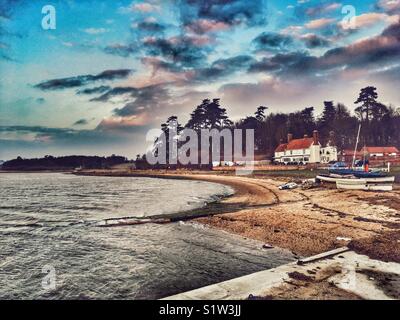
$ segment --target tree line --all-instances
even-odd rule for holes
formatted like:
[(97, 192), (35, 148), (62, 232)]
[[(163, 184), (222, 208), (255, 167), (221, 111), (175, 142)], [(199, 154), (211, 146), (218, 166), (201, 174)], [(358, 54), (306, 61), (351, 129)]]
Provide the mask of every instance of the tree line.
[(127, 157), (113, 155), (109, 157), (89, 156), (71, 156), (55, 157), (48, 155), (43, 158), (25, 159), (18, 157), (15, 159), (3, 163), (2, 170), (16, 170), (20, 171), (29, 170), (69, 170), (78, 168), (91, 169), (106, 169), (119, 164), (128, 163)]
[[(265, 106), (259, 106), (253, 114), (235, 122), (229, 119), (226, 108), (221, 105), (220, 99), (204, 99), (192, 112), (186, 125), (180, 124), (177, 116), (170, 116), (166, 122), (161, 124), (161, 129), (167, 138), (172, 126), (179, 132), (188, 127), (198, 132), (202, 129), (255, 129), (255, 154), (261, 154), (267, 157), (272, 157), (277, 146), (282, 142), (286, 142), (288, 133), (292, 133), (295, 138), (300, 138), (306, 135), (311, 136), (314, 130), (318, 130), (320, 134), (320, 140), (324, 145), (333, 136), (339, 150), (343, 149), (354, 148), (359, 124), (361, 124), (360, 145), (373, 146), (400, 146), (400, 109), (390, 105), (386, 105), (378, 101), (377, 87), (369, 86), (361, 89), (358, 97), (354, 103), (353, 113), (350, 108), (342, 103), (334, 103), (334, 101), (324, 101), (322, 114), (316, 115), (314, 107), (307, 107), (299, 111), (289, 113), (277, 112), (267, 114), (269, 108)], [(137, 160), (145, 160), (139, 156)]]

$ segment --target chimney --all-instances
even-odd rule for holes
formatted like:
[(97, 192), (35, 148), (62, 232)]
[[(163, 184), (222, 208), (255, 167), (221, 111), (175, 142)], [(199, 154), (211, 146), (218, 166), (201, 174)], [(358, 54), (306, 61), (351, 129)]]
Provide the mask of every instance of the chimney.
[(308, 138), (308, 135), (306, 134), (304, 134), (304, 138)]
[(289, 144), (291, 142), (293, 138), (293, 134), (289, 133), (288, 132), (287, 139)]
[(319, 139), (319, 135), (317, 130), (314, 130), (313, 133), (313, 143), (314, 145), (318, 145)]
[(280, 139), (280, 144), (283, 144), (283, 139)]

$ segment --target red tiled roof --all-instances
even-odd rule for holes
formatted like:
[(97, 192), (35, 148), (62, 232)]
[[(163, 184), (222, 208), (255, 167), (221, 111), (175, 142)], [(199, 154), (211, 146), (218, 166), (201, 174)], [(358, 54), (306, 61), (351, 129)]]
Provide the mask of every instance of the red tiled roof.
[[(354, 148), (353, 150), (347, 149), (349, 150), (344, 150), (340, 153), (343, 155), (348, 156), (353, 156), (354, 154)], [(356, 153), (356, 157), (358, 156), (362, 156), (365, 154), (361, 151), (357, 151)]]
[(313, 143), (313, 138), (303, 138), (301, 139), (294, 139), (290, 141), (287, 145), (286, 151), (287, 150), (293, 150), (306, 149), (310, 147)]
[(276, 148), (275, 152), (284, 152), (286, 150), (287, 144), (281, 144)]
[(391, 146), (393, 147), (365, 147), (361, 150), (365, 151), (364, 150), (368, 152), (369, 153), (399, 153), (399, 150), (395, 147)]

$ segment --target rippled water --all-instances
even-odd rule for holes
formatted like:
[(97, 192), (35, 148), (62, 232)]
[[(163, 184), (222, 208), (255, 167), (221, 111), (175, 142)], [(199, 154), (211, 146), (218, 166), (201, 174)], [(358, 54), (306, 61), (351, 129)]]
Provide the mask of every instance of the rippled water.
[[(206, 202), (215, 200), (217, 195), (226, 195), (232, 192), (230, 188), (217, 184), (203, 182), (144, 178), (94, 177), (83, 177), (60, 174), (11, 174), (0, 174), (0, 299), (155, 299), (280, 265), (293, 260), (292, 254), (281, 249), (262, 250), (261, 243), (189, 223), (176, 223), (161, 225), (150, 224), (104, 228), (97, 227), (95, 222), (110, 218), (127, 217), (141, 217), (179, 212), (204, 206)], [(48, 286), (42, 281), (49, 278), (44, 269), (51, 270), (52, 285)]]

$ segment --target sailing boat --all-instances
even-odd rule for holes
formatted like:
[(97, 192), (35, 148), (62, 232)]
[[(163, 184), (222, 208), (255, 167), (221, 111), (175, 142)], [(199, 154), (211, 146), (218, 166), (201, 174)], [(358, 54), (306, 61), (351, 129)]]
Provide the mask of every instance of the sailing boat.
[(368, 167), (368, 163), (365, 158), (365, 152), (364, 155), (363, 166), (359, 169), (355, 167), (356, 156), (361, 128), (361, 124), (360, 123), (358, 130), (357, 138), (351, 168), (337, 167), (333, 167), (329, 169), (329, 175), (319, 175), (315, 178), (317, 182), (322, 182), (335, 183), (338, 189), (363, 190), (386, 191), (392, 191), (395, 177), (379, 171), (371, 171)]

